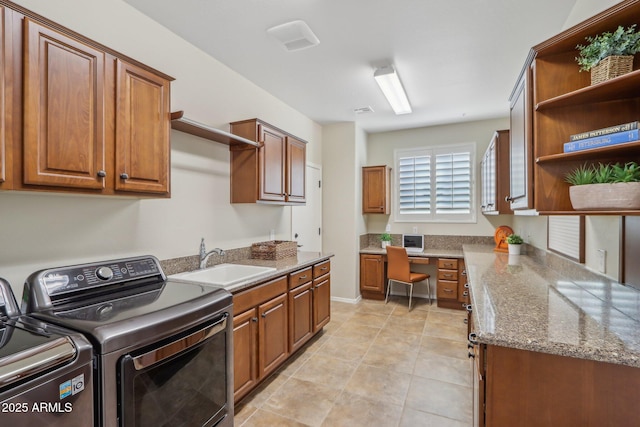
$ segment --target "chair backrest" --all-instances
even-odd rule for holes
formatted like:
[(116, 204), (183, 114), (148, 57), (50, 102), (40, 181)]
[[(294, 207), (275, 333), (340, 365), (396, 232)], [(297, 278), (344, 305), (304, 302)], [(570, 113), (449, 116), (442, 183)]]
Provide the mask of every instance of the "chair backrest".
[(410, 265), (407, 253), (405, 247), (390, 246), (386, 246), (387, 256), (387, 275), (388, 279), (396, 280), (406, 282), (410, 282)]

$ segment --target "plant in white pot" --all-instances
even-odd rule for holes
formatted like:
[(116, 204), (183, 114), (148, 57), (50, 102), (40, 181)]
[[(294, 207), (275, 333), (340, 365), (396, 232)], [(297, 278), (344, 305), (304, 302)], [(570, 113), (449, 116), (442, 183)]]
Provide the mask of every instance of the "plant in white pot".
[(565, 181), (572, 185), (569, 189), (572, 206), (576, 210), (640, 210), (640, 166), (635, 162), (628, 162), (624, 164), (617, 163), (615, 164), (583, 165), (573, 170), (565, 176)]
[(508, 236), (507, 235), (506, 241), (508, 244), (508, 253), (511, 255), (520, 255), (521, 251), (521, 246), (524, 242), (521, 236), (518, 235), (514, 233)]
[(620, 26), (613, 32), (604, 32), (598, 35), (586, 37), (587, 44), (575, 46), (579, 50), (579, 55), (576, 60), (580, 66), (580, 71), (591, 71), (591, 84), (593, 85), (623, 75), (632, 71), (634, 54), (640, 51), (640, 32), (635, 31), (636, 24), (634, 24), (627, 28)]
[(390, 234), (386, 232), (380, 235), (381, 245), (384, 250), (389, 244), (390, 246), (392, 239), (392, 238), (391, 234)]

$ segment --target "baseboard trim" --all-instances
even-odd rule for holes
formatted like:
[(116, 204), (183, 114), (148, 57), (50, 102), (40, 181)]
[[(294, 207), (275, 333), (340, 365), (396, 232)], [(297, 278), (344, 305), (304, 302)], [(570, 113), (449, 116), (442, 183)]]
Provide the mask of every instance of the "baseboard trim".
[(352, 304), (357, 304), (362, 299), (360, 295), (357, 298), (353, 299), (338, 297), (331, 297), (331, 301), (342, 302)]

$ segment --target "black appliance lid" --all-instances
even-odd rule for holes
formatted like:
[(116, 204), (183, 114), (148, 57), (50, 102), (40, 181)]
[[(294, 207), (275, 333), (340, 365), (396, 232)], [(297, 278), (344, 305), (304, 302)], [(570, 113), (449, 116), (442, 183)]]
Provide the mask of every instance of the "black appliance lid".
[(61, 307), (30, 313), (35, 317), (82, 333), (91, 341), (97, 353), (104, 354), (117, 350), (151, 343), (208, 319), (215, 313), (232, 305), (232, 295), (223, 289), (192, 283), (166, 281), (142, 288), (138, 294), (122, 296), (111, 294), (89, 304), (73, 308), (72, 303)]
[(225, 290), (200, 284), (167, 281), (158, 259), (151, 255), (47, 269), (32, 273), (25, 283), (23, 298), (23, 312), (38, 318), (84, 334), (92, 343), (96, 352), (102, 354), (151, 343), (208, 320), (217, 312), (232, 304), (231, 294)]
[(17, 382), (68, 362), (74, 359), (76, 355), (76, 348), (73, 342), (69, 337), (56, 334), (45, 334), (21, 328), (18, 322), (4, 322), (0, 329), (0, 389)]

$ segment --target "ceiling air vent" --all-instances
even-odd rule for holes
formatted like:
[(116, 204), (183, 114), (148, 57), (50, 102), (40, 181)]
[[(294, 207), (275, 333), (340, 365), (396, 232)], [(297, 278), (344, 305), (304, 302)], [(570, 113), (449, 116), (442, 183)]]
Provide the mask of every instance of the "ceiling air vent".
[(370, 113), (374, 112), (373, 108), (369, 106), (367, 106), (365, 107), (355, 108), (354, 111), (357, 114), (363, 114)]
[(296, 20), (267, 29), (267, 33), (283, 44), (288, 51), (294, 51), (304, 49), (318, 45), (320, 41), (305, 22), (301, 20)]

